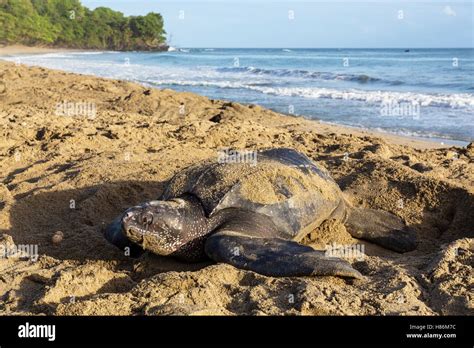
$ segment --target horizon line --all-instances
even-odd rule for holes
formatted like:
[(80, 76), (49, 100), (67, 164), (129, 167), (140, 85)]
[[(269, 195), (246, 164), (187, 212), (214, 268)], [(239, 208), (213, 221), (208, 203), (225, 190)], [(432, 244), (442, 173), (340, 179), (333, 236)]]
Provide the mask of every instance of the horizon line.
[(474, 45), (473, 47), (233, 47), (227, 46), (229, 47), (209, 46), (193, 46), (169, 45), (170, 47), (177, 48), (191, 49), (195, 48), (214, 49), (474, 49)]

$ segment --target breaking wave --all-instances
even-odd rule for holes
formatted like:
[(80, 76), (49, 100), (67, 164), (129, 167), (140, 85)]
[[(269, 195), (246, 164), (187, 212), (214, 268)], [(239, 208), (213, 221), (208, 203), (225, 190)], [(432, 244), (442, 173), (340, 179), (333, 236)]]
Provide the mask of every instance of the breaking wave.
[(224, 67), (216, 69), (219, 72), (237, 72), (258, 75), (267, 75), (281, 77), (293, 77), (311, 79), (334, 80), (352, 81), (362, 83), (382, 81), (380, 79), (363, 74), (343, 74), (324, 72), (320, 72), (297, 69), (267, 69), (252, 67)]
[(271, 87), (263, 82), (247, 83), (226, 81), (166, 80), (156, 80), (154, 81), (146, 81), (156, 85), (202, 86), (209, 87), (240, 89), (247, 89), (270, 95), (319, 99), (353, 100), (365, 102), (371, 104), (390, 103), (415, 103), (421, 106), (430, 106), (456, 108), (474, 108), (474, 94), (467, 93), (451, 94), (435, 94), (408, 92), (378, 91), (370, 91), (353, 89), (349, 90), (341, 90), (325, 88), (287, 87)]

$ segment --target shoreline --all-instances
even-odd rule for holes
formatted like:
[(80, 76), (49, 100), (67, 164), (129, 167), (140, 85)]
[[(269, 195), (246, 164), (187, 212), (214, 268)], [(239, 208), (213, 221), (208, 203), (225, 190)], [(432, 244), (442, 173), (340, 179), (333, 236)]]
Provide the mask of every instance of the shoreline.
[(36, 54), (53, 53), (68, 52), (91, 51), (99, 51), (97, 50), (79, 49), (59, 48), (43, 47), (35, 46), (13, 45), (9, 45), (5, 46), (0, 46), (0, 56), (11, 56), (29, 54)]
[[(343, 134), (348, 132), (364, 136), (374, 136), (382, 138), (392, 143), (400, 145), (407, 145), (419, 149), (448, 148), (453, 146), (460, 147), (465, 147), (470, 143), (465, 141), (439, 138), (428, 138), (403, 135), (360, 127), (346, 125), (342, 125), (308, 118), (304, 115), (294, 115), (280, 114), (285, 117), (295, 117), (299, 119), (317, 123), (329, 132), (333, 132), (337, 134)], [(11, 56), (28, 54), (60, 53), (65, 52), (95, 52), (103, 50), (83, 49), (49, 48), (45, 47), (34, 47), (19, 45), (8, 46), (0, 47), (0, 61), (2, 56)], [(84, 75), (86, 76), (102, 78), (94, 75)], [(161, 90), (160, 88), (153, 87), (154, 89)], [(117, 80), (110, 77), (109, 80)]]
[(48, 47), (36, 46), (14, 45), (7, 45), (5, 46), (0, 46), (0, 57), (5, 56), (12, 56), (28, 54), (37, 54), (52, 53), (75, 52), (105, 52), (103, 51), (112, 52), (167, 52), (167, 50), (141, 50), (137, 51), (133, 50), (127, 51), (117, 51), (109, 49), (104, 48), (104, 49), (76, 48), (70, 48)]
[(459, 147), (463, 148), (469, 145), (469, 142), (465, 141), (432, 137), (434, 138), (429, 138), (418, 136), (413, 136), (397, 134), (386, 131), (376, 130), (367, 128), (343, 125), (317, 120), (310, 120), (311, 121), (326, 124), (332, 127), (336, 127), (350, 131), (360, 135), (373, 136), (381, 137), (394, 144), (411, 146), (415, 148), (422, 149), (444, 148), (455, 147)]

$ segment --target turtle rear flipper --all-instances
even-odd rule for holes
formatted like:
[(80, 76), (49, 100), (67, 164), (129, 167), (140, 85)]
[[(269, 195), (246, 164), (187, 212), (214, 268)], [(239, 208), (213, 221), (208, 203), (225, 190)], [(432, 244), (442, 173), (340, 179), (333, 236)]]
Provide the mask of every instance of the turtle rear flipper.
[(369, 241), (391, 250), (402, 253), (414, 250), (417, 246), (416, 235), (415, 231), (407, 226), (401, 219), (394, 215), (385, 211), (364, 208), (352, 208), (345, 224), (347, 230), (353, 237)]
[(325, 256), (323, 252), (317, 251), (307, 246), (279, 238), (270, 238), (254, 237), (238, 232), (227, 230), (221, 230), (208, 238), (205, 245), (205, 252), (213, 261), (227, 263), (241, 269), (250, 270), (267, 276), (282, 277), (305, 276), (337, 276), (361, 279), (365, 278), (345, 260)]

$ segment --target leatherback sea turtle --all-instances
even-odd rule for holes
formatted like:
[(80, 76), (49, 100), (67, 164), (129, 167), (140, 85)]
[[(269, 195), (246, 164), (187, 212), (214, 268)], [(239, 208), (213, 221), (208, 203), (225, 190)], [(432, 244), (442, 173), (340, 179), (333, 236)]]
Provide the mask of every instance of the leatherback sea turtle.
[(346, 261), (339, 258), (329, 257), (326, 253), (298, 243), (325, 220), (332, 219), (343, 222), (353, 237), (367, 240), (398, 252), (406, 252), (416, 248), (415, 234), (397, 217), (384, 211), (351, 207), (339, 187), (326, 170), (318, 166), (303, 154), (291, 149), (280, 148), (258, 152), (256, 162), (232, 163), (213, 160), (191, 166), (177, 173), (169, 182), (160, 200), (148, 202), (128, 209), (106, 228), (105, 237), (119, 248), (143, 249), (159, 255), (172, 256), (192, 262), (208, 257), (217, 262), (224, 262), (240, 268), (271, 276), (333, 275), (347, 277), (360, 278), (361, 274)]

